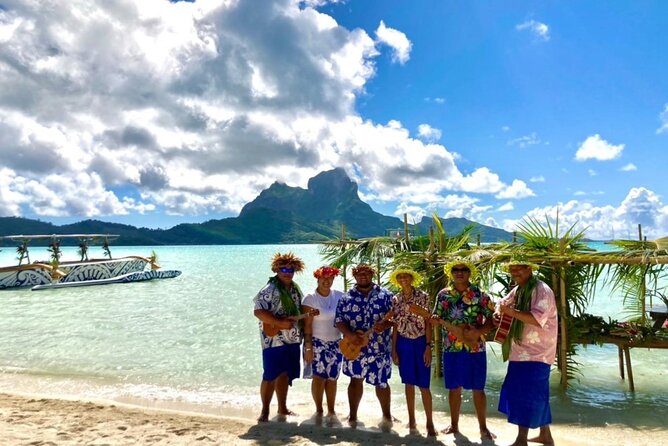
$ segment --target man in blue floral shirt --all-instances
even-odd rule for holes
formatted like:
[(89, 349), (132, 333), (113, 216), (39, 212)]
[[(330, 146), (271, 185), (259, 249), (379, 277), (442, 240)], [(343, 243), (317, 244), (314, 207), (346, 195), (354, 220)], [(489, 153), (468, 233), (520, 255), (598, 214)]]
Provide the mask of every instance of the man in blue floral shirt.
[(357, 284), (340, 299), (337, 306), (335, 324), (342, 333), (345, 341), (358, 346), (366, 342), (366, 332), (371, 331), (368, 335), (368, 345), (362, 347), (359, 356), (353, 360), (344, 359), (342, 369), (343, 373), (351, 378), (348, 390), (350, 412), (348, 420), (351, 425), (355, 425), (357, 421), (357, 412), (363, 393), (363, 382), (373, 385), (382, 410), (384, 421), (391, 423), (392, 419), (390, 408), (391, 393), (388, 381), (391, 376), (392, 367), (391, 350), (391, 333), (388, 329), (393, 325), (387, 320), (392, 306), (393, 293), (372, 282), (374, 269), (368, 265), (361, 264), (351, 270)]
[(456, 259), (443, 267), (449, 283), (436, 297), (436, 305), (432, 322), (444, 326), (443, 369), (445, 386), (449, 391), (448, 399), (451, 415), (451, 424), (443, 432), (447, 434), (459, 434), (458, 424), (461, 406), (462, 388), (472, 389), (474, 405), (479, 424), (481, 438), (486, 439), (496, 438), (486, 426), (486, 396), (484, 391), (487, 369), (484, 335), (493, 328), (494, 303), (487, 294), (470, 282), (478, 277), (477, 268), (470, 261)]

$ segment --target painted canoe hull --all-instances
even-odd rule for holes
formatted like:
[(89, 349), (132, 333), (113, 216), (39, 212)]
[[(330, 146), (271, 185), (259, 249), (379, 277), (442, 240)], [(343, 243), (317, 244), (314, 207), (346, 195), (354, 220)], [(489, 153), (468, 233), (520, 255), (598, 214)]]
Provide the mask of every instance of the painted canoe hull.
[[(80, 262), (62, 262), (57, 269), (65, 275), (57, 283), (63, 283), (110, 279), (135, 272), (142, 272), (149, 262), (147, 258), (135, 256), (122, 257), (124, 258), (95, 260)], [(0, 289), (52, 284), (51, 271), (51, 266), (43, 263), (35, 263), (12, 267), (0, 268)]]
[(32, 291), (50, 289), (76, 287), (120, 283), (124, 283), (144, 281), (159, 279), (164, 279), (178, 277), (181, 273), (181, 271), (175, 270), (146, 270), (148, 271), (131, 272), (118, 276), (109, 278), (78, 281), (52, 283), (37, 285), (32, 287)]

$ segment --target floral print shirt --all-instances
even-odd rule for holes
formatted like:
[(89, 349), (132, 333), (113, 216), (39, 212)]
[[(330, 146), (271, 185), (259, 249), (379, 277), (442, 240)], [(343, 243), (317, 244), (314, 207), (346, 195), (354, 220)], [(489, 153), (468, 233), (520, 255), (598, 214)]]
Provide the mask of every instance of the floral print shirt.
[[(475, 285), (471, 285), (462, 293), (458, 292), (455, 288), (446, 287), (437, 294), (434, 313), (442, 319), (450, 322), (454, 325), (466, 324), (478, 327), (483, 326), (487, 319), (493, 316), (495, 305), (489, 296)], [(460, 341), (443, 327), (443, 338), (444, 352), (457, 352), (461, 351), (476, 352), (480, 352), (485, 351), (486, 344), (484, 340), (479, 341), (477, 346), (471, 348)]]
[[(391, 310), (393, 294), (388, 290), (379, 286), (374, 284), (367, 297), (354, 287), (344, 294), (337, 306), (334, 324), (345, 322), (352, 331), (366, 331), (379, 321)], [(389, 353), (391, 349), (391, 330), (386, 330), (381, 333), (372, 332), (369, 338), (369, 343), (367, 347), (362, 350), (362, 355), (369, 353), (374, 354)]]
[(400, 291), (394, 296), (393, 311), (393, 316), (396, 329), (399, 335), (406, 338), (415, 339), (426, 335), (426, 322), (424, 318), (410, 312), (409, 307), (410, 304), (416, 304), (428, 310), (428, 305), (429, 297), (424, 291), (414, 288), (412, 294), (407, 300)]
[[(287, 315), (281, 304), (280, 293), (279, 289), (273, 283), (269, 283), (260, 290), (254, 299), (254, 310), (268, 310), (273, 314), (280, 317), (286, 317)], [(261, 320), (259, 324), (260, 332), (260, 336), (263, 349), (277, 347), (288, 344), (296, 344), (301, 343), (301, 338), (302, 334), (298, 324), (294, 324), (292, 328), (280, 330), (275, 336), (271, 337), (266, 335), (263, 330), (263, 325)], [(301, 297), (297, 287), (293, 286), (290, 290), (290, 294), (297, 307), (301, 308)]]
[[(510, 352), (509, 361), (536, 361), (551, 365), (555, 362), (558, 335), (557, 310), (554, 293), (547, 284), (539, 280), (531, 296), (531, 304), (530, 311), (540, 326), (536, 326), (525, 323), (521, 341), (513, 340)], [(513, 305), (517, 286), (500, 302)]]

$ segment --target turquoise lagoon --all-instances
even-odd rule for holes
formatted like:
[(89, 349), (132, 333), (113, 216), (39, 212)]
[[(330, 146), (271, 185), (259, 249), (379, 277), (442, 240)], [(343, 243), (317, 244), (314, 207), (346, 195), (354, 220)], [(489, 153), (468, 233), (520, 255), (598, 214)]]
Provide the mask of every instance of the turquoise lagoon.
[[(32, 292), (28, 290), (0, 290), (0, 392), (19, 392), (61, 397), (102, 399), (150, 406), (171, 407), (211, 413), (247, 416), (255, 412), (259, 403), (257, 392), (261, 376), (261, 359), (257, 322), (252, 313), (252, 297), (268, 280), (270, 258), (277, 251), (294, 251), (305, 259), (308, 270), (295, 278), (306, 293), (316, 286), (310, 272), (322, 264), (316, 245), (246, 245), (230, 246), (117, 247), (112, 249), (114, 256), (157, 253), (163, 268), (183, 270), (180, 277), (168, 280)], [(581, 375), (566, 392), (559, 390), (559, 372), (552, 372), (552, 404), (555, 422), (601, 425), (606, 423), (665, 429), (665, 423), (657, 413), (664, 413), (668, 406), (668, 350), (632, 349), (636, 393), (629, 393), (627, 383), (619, 378), (616, 346), (603, 346), (591, 346), (580, 350)], [(495, 418), (498, 394), (505, 372), (505, 366), (495, 345), (488, 344), (488, 381), (489, 415)], [(590, 309), (591, 313), (623, 319), (621, 299), (601, 289)], [(297, 380), (288, 399), (303, 414), (311, 410), (309, 381)], [(403, 388), (395, 369), (391, 383), (396, 414), (403, 414)], [(439, 378), (432, 381), (436, 410), (443, 411), (447, 408), (446, 393)], [(0, 254), (0, 265), (15, 263), (13, 249), (6, 246)], [(373, 399), (371, 389), (367, 388), (364, 402), (374, 414), (379, 411)], [(347, 380), (344, 376), (339, 387), (340, 412), (345, 412), (345, 387)], [(44, 249), (34, 248), (30, 259), (49, 258)], [(65, 258), (76, 259), (75, 248), (65, 248)], [(465, 401), (463, 412), (473, 413), (472, 401)], [(343, 288), (338, 278), (335, 287)]]

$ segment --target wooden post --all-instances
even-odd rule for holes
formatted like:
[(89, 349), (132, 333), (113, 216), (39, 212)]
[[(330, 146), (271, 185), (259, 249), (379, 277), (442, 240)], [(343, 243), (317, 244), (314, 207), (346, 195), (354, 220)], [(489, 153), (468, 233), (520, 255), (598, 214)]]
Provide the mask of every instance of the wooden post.
[(568, 385), (567, 366), (567, 359), (568, 338), (567, 323), (568, 317), (567, 312), (566, 293), (565, 268), (562, 266), (559, 271), (560, 293), (560, 303), (562, 315), (560, 352), (561, 356), (561, 385), (563, 389), (566, 389)]
[[(342, 267), (342, 277), (344, 285), (344, 292), (348, 291), (347, 278), (347, 264), (343, 264)], [(341, 229), (341, 242), (343, 247), (345, 247), (346, 231), (346, 229), (345, 224), (342, 224)]]
[(639, 241), (643, 241), (642, 231), (642, 227), (641, 224), (638, 224), (638, 236)]
[(624, 352), (626, 361), (626, 366), (629, 384), (629, 388), (631, 392), (634, 392), (635, 390), (633, 375), (632, 368), (630, 353), (630, 349), (627, 345), (623, 348)]
[(512, 236), (512, 242), (515, 243), (516, 243), (517, 239), (517, 232), (515, 231), (513, 231)]
[(481, 243), (481, 236), (478, 232), (477, 237), (477, 246), (480, 247)]
[(623, 351), (622, 347), (618, 345), (619, 368), (620, 376), (623, 381), (625, 379), (624, 366), (624, 360)]
[(434, 231), (433, 226), (430, 226), (429, 231), (429, 239), (430, 241), (429, 246), (429, 250), (428, 250), (431, 254), (435, 249), (435, 244)]
[(410, 243), (409, 237), (408, 226), (407, 213), (403, 213), (404, 225), (404, 236), (407, 249), (410, 251), (410, 247), (409, 243)]

